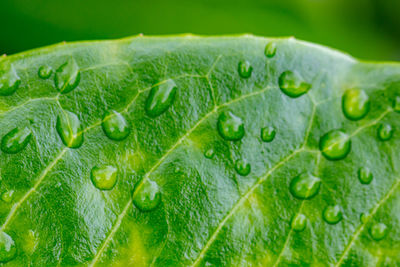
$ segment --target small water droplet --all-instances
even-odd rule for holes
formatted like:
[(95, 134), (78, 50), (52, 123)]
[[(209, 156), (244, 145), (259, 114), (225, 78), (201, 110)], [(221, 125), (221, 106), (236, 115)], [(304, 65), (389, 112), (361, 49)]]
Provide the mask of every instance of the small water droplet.
[(12, 200), (14, 192), (14, 190), (10, 190), (3, 192), (3, 193), (1, 197), (4, 202), (10, 203)]
[(272, 142), (274, 140), (276, 133), (276, 132), (275, 128), (271, 127), (272, 126), (268, 126), (261, 129), (261, 138), (263, 142)]
[(31, 129), (27, 127), (21, 128), (16, 127), (18, 128), (15, 128), (5, 135), (2, 139), (1, 145), (1, 149), (4, 153), (13, 154), (17, 153), (25, 148), (28, 144), (30, 140), (32, 134)]
[(118, 169), (113, 166), (107, 165), (109, 166), (102, 166), (100, 167), (96, 166), (92, 168), (91, 173), (91, 179), (95, 187), (101, 190), (110, 190), (115, 186), (117, 179), (117, 170)]
[(304, 94), (308, 92), (311, 88), (310, 84), (303, 81), (299, 74), (296, 73), (291, 71), (285, 71), (280, 75), (279, 80), (279, 86), (283, 93), (284, 93), (290, 97), (295, 98), (299, 97)]
[(84, 140), (83, 133), (83, 128), (81, 123), (77, 115), (72, 112), (64, 110), (61, 115), (57, 117), (56, 129), (62, 141), (67, 147), (74, 148), (78, 148), (82, 145)]
[(275, 56), (276, 52), (276, 44), (273, 42), (269, 42), (265, 47), (265, 48), (264, 52), (266, 57), (271, 58)]
[(53, 70), (50, 66), (44, 65), (45, 66), (41, 66), (38, 71), (38, 76), (42, 79), (46, 79), (50, 78), (51, 74), (52, 76)]
[(328, 206), (324, 209), (323, 214), (323, 218), (327, 223), (332, 224), (336, 224), (342, 220), (343, 216), (342, 210), (340, 206), (339, 205), (335, 205), (333, 206)]
[(372, 173), (369, 169), (368, 167), (361, 167), (358, 171), (358, 176), (360, 183), (365, 184), (370, 184), (373, 178), (373, 174)]
[(300, 213), (294, 216), (291, 221), (291, 227), (294, 231), (299, 232), (303, 231), (305, 228), (307, 223), (307, 219), (305, 215)]
[(250, 63), (250, 62), (246, 60), (244, 61), (240, 61), (238, 65), (238, 69), (239, 75), (243, 78), (249, 78), (251, 76), (253, 68)]
[(340, 130), (332, 130), (324, 135), (320, 140), (319, 146), (322, 153), (327, 159), (332, 160), (337, 160), (344, 159), (348, 155), (351, 150), (351, 142), (350, 138), (347, 134)]
[(242, 159), (238, 159), (235, 163), (235, 169), (238, 174), (242, 176), (247, 176), (251, 171), (251, 165), (246, 161), (248, 160)]
[(13, 67), (11, 67), (9, 71), (3, 74), (0, 79), (0, 96), (8, 96), (13, 94), (18, 88), (21, 83), (21, 80), (17, 73)]
[(161, 193), (158, 186), (156, 182), (149, 180), (147, 180), (143, 182), (139, 182), (139, 183), (135, 188), (134, 192), (133, 193), (133, 201), (134, 205), (142, 211), (150, 211), (154, 209), (158, 206), (161, 201)]
[(102, 126), (104, 133), (105, 131), (106, 136), (113, 140), (118, 141), (125, 140), (123, 139), (127, 138), (130, 133), (130, 128), (128, 123), (122, 114), (121, 114), (114, 110), (110, 110), (112, 111), (107, 111), (104, 116), (102, 122)]
[(218, 123), (217, 127), (220, 134), (223, 139), (231, 141), (236, 141), (242, 139), (245, 133), (244, 126), (242, 119), (231, 112), (230, 111), (226, 111), (222, 113), (221, 113), (218, 119)]
[(14, 241), (11, 236), (10, 236), (6, 233), (2, 231), (0, 231), (0, 263), (4, 263), (10, 261), (15, 258), (16, 254), (16, 246)]
[(393, 102), (393, 107), (394, 111), (400, 113), (400, 96), (396, 96)]
[(206, 150), (204, 154), (205, 157), (209, 159), (212, 159), (214, 157), (215, 153), (215, 151), (211, 148), (207, 150)]
[(300, 199), (310, 199), (314, 197), (319, 191), (321, 182), (320, 178), (314, 176), (307, 172), (305, 172), (293, 178), (290, 183), (289, 188), (290, 191), (293, 196)]
[(370, 109), (370, 102), (369, 97), (365, 92), (364, 90), (355, 89), (351, 89), (346, 91), (343, 95), (342, 100), (342, 106), (343, 112), (346, 117), (351, 120), (359, 120), (365, 117), (369, 111)]
[(70, 58), (56, 70), (54, 78), (55, 85), (57, 89), (60, 93), (65, 94), (70, 92), (77, 87), (80, 81), (80, 73), (79, 68), (76, 62), (73, 58)]
[(378, 138), (382, 141), (387, 141), (391, 139), (393, 135), (393, 131), (394, 131), (391, 125), (386, 123), (382, 123), (378, 128)]
[(385, 224), (381, 223), (377, 223), (373, 225), (372, 225), (370, 229), (370, 233), (372, 238), (377, 241), (379, 241), (383, 239), (387, 234), (389, 230), (387, 226)]
[(160, 115), (166, 111), (172, 104), (175, 98), (177, 87), (173, 80), (170, 79), (152, 88), (148, 97), (145, 104), (145, 108), (147, 115), (154, 118)]
[(366, 224), (368, 220), (369, 214), (365, 213), (361, 213), (360, 216), (360, 222), (364, 224)]

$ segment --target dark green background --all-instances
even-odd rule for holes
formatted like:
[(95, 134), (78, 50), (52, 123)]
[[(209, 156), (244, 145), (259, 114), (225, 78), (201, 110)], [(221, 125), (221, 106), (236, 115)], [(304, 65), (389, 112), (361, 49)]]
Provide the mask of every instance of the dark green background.
[(0, 0), (0, 52), (9, 54), (62, 41), (118, 38), (143, 33), (147, 35), (176, 34), (176, 33), (215, 34), (251, 33), (266, 36), (293, 36), (297, 38), (330, 46), (347, 52), (359, 58), (373, 60), (400, 60), (400, 0), (394, 0), (196, 0), (79, 0)]

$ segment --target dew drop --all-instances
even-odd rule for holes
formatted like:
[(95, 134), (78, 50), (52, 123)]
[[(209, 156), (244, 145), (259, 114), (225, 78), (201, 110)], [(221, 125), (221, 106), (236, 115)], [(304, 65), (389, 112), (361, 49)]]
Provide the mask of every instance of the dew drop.
[(314, 197), (319, 191), (321, 182), (320, 178), (314, 176), (307, 172), (305, 172), (293, 178), (290, 183), (289, 188), (290, 191), (293, 196), (300, 199), (310, 199)]
[(32, 134), (31, 129), (27, 127), (21, 128), (16, 127), (18, 128), (15, 128), (5, 135), (2, 139), (1, 145), (1, 149), (4, 153), (13, 154), (17, 153), (25, 148), (28, 144), (30, 140)]
[(244, 61), (240, 61), (238, 65), (238, 69), (239, 75), (243, 78), (249, 78), (251, 76), (253, 68), (250, 63), (250, 62), (246, 60)]
[(263, 142), (272, 142), (274, 140), (276, 133), (276, 132), (275, 128), (271, 127), (272, 126), (268, 126), (261, 129), (261, 138)]
[(364, 224), (366, 224), (368, 220), (369, 215), (366, 213), (361, 213), (360, 216), (360, 222)]
[(57, 89), (60, 93), (65, 94), (70, 92), (77, 87), (80, 81), (80, 73), (79, 68), (76, 62), (73, 58), (71, 58), (63, 64), (56, 70), (54, 78), (55, 85)]
[(10, 203), (12, 200), (14, 192), (14, 190), (10, 190), (3, 192), (3, 193), (1, 197), (1, 199), (5, 202)]
[(386, 123), (382, 123), (378, 128), (378, 136), (379, 140), (383, 141), (387, 141), (390, 140), (393, 135), (393, 129), (391, 125)]
[(102, 122), (102, 126), (103, 130), (107, 137), (108, 137), (113, 140), (118, 141), (125, 140), (123, 139), (127, 138), (130, 133), (130, 128), (128, 123), (122, 114), (114, 110), (110, 110), (112, 111), (107, 111), (104, 116)]
[(303, 81), (299, 74), (296, 73), (291, 71), (285, 71), (280, 75), (279, 80), (279, 86), (283, 93), (284, 93), (290, 97), (295, 98), (299, 97), (304, 94), (308, 92), (311, 88), (310, 84)]
[(373, 178), (373, 174), (372, 173), (369, 169), (368, 167), (361, 167), (358, 171), (358, 176), (360, 183), (365, 184), (370, 184)]
[(6, 73), (1, 76), (0, 81), (0, 96), (8, 96), (13, 94), (18, 88), (21, 83), (21, 79), (20, 78), (13, 67)]
[(50, 78), (51, 74), (52, 76), (53, 70), (50, 66), (44, 65), (45, 66), (41, 66), (38, 71), (38, 76), (42, 79), (46, 79)]
[(67, 147), (74, 148), (78, 148), (82, 145), (84, 140), (83, 133), (83, 128), (79, 119), (76, 114), (72, 112), (63, 110), (62, 115), (58, 116), (56, 125), (56, 129), (62, 141)]
[(158, 206), (161, 201), (161, 193), (158, 186), (156, 182), (149, 180), (147, 180), (143, 182), (139, 182), (135, 189), (133, 193), (133, 201), (134, 205), (142, 211), (150, 211), (154, 209)]
[(369, 111), (370, 109), (370, 102), (369, 97), (365, 92), (364, 90), (355, 89), (351, 89), (346, 91), (343, 95), (342, 100), (342, 106), (343, 112), (346, 117), (351, 120), (359, 120), (365, 117)]
[(328, 206), (324, 209), (323, 214), (323, 219), (329, 224), (336, 224), (342, 220), (343, 216), (342, 210), (340, 206), (339, 205), (336, 205), (332, 206)]
[(291, 227), (294, 231), (299, 232), (303, 231), (305, 228), (307, 223), (307, 219), (305, 215), (300, 213), (294, 216), (291, 221)]
[(322, 153), (327, 159), (332, 160), (337, 160), (344, 159), (348, 155), (351, 150), (351, 142), (350, 138), (347, 134), (340, 130), (332, 130), (321, 137), (319, 145), (320, 149)]
[(242, 159), (238, 159), (235, 163), (235, 169), (238, 174), (242, 176), (247, 176), (251, 171), (251, 166), (247, 161), (247, 160)]
[(381, 223), (377, 223), (377, 224), (372, 225), (370, 229), (370, 234), (373, 239), (377, 241), (379, 241), (383, 239), (387, 234), (389, 229), (388, 228), (385, 224)]
[(145, 108), (147, 115), (154, 118), (160, 115), (166, 111), (172, 104), (175, 98), (177, 87), (174, 81), (170, 79), (152, 88), (148, 97), (145, 104)]
[(215, 151), (211, 148), (207, 150), (206, 150), (204, 154), (205, 157), (209, 159), (212, 159), (214, 157), (215, 153)]
[(242, 139), (245, 133), (244, 126), (242, 119), (231, 112), (230, 111), (226, 111), (222, 113), (221, 113), (218, 119), (218, 123), (217, 127), (220, 134), (223, 139), (231, 141), (236, 141)]
[(16, 254), (16, 246), (14, 240), (6, 233), (2, 231), (0, 231), (0, 263), (5, 263), (15, 258)]
[(396, 96), (393, 102), (393, 110), (396, 112), (400, 113), (400, 96)]
[(268, 43), (265, 47), (265, 48), (264, 52), (266, 57), (271, 58), (275, 56), (276, 52), (276, 44), (273, 42)]
[(102, 166), (100, 167), (96, 166), (92, 168), (91, 173), (91, 179), (95, 187), (101, 190), (110, 190), (115, 186), (117, 179), (117, 169), (116, 167), (107, 165), (109, 166)]

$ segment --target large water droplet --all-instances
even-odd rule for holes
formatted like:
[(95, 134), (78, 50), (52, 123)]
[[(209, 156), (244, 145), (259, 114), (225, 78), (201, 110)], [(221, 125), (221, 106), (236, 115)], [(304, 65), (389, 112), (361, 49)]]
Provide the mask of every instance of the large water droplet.
[(246, 161), (248, 160), (242, 159), (238, 159), (235, 163), (235, 169), (238, 174), (242, 176), (247, 176), (251, 171), (251, 165)]
[(272, 126), (268, 126), (261, 129), (261, 138), (263, 142), (272, 142), (274, 140), (276, 133), (276, 132), (275, 128), (271, 127)]
[(298, 214), (294, 216), (291, 221), (291, 227), (294, 231), (299, 232), (303, 231), (305, 228), (307, 223), (307, 219), (305, 215), (303, 214)]
[(357, 89), (350, 89), (345, 92), (342, 98), (342, 104), (343, 112), (346, 117), (351, 120), (359, 120), (365, 117), (369, 111), (370, 109), (370, 102), (369, 97), (365, 92), (365, 91)]
[(84, 140), (83, 133), (83, 128), (79, 119), (76, 114), (72, 112), (64, 110), (60, 116), (58, 116), (57, 121), (56, 128), (59, 135), (62, 141), (67, 147), (74, 148), (79, 148), (82, 144)]
[(276, 52), (276, 44), (273, 42), (268, 43), (265, 47), (265, 48), (264, 52), (266, 57), (271, 58), (275, 56)]
[(370, 229), (370, 233), (372, 238), (377, 241), (382, 240), (387, 234), (389, 229), (388, 228), (385, 224), (381, 223), (377, 223), (373, 225), (372, 225)]
[(310, 199), (316, 195), (319, 191), (321, 180), (320, 178), (314, 176), (307, 172), (305, 172), (293, 178), (290, 183), (289, 189), (293, 196), (300, 199)]
[(324, 209), (323, 214), (323, 218), (327, 223), (332, 224), (336, 224), (342, 220), (343, 216), (342, 210), (340, 206), (339, 205), (335, 205), (333, 206), (328, 206)]
[(358, 176), (360, 183), (365, 184), (370, 184), (373, 178), (373, 174), (372, 173), (369, 169), (368, 167), (361, 167), (358, 171)]
[(3, 74), (0, 78), (0, 96), (8, 96), (13, 94), (18, 88), (21, 83), (21, 79), (20, 78), (13, 67), (11, 67), (9, 71)]
[(319, 146), (322, 153), (327, 159), (332, 160), (339, 160), (345, 158), (349, 153), (351, 149), (351, 142), (350, 138), (347, 134), (340, 130), (332, 130), (324, 135), (320, 140)]
[(1, 195), (1, 199), (5, 202), (10, 203), (12, 200), (14, 192), (14, 190), (10, 190), (3, 192), (3, 194)]
[(115, 186), (117, 179), (117, 169), (116, 167), (107, 165), (109, 166), (104, 166), (98, 167), (96, 166), (92, 168), (91, 173), (91, 179), (95, 187), (101, 190), (110, 190)]
[(139, 182), (135, 189), (133, 193), (133, 201), (134, 205), (140, 209), (142, 211), (150, 211), (154, 209), (158, 206), (161, 201), (161, 193), (158, 186), (156, 182), (149, 180), (147, 180), (143, 182)]
[(396, 112), (400, 113), (400, 96), (396, 96), (393, 102), (393, 110)]
[(391, 139), (393, 135), (393, 129), (391, 125), (387, 123), (382, 123), (378, 128), (378, 138), (382, 141), (387, 141)]
[(217, 127), (220, 134), (224, 139), (232, 141), (236, 141), (241, 139), (244, 135), (245, 131), (244, 128), (244, 124), (241, 118), (229, 111), (224, 111), (226, 112), (221, 113), (218, 119)]
[(68, 61), (63, 64), (56, 70), (54, 78), (55, 85), (57, 89), (60, 93), (65, 94), (71, 91), (77, 87), (80, 81), (80, 73), (79, 68), (76, 62), (72, 57)]
[(113, 140), (120, 141), (126, 138), (127, 138), (130, 133), (130, 128), (128, 123), (122, 114), (121, 114), (114, 110), (110, 110), (112, 111), (107, 111), (104, 116), (102, 122), (102, 126), (104, 133), (105, 131), (106, 136)]
[(45, 66), (41, 66), (38, 71), (38, 76), (42, 79), (46, 79), (50, 78), (51, 74), (52, 76), (53, 70), (50, 66), (44, 65)]
[(12, 130), (8, 133), (2, 138), (1, 146), (1, 150), (5, 153), (12, 154), (14, 154), (20, 151), (25, 148), (28, 144), (30, 140), (32, 133), (29, 127), (19, 128), (17, 127)]
[(9, 261), (13, 259), (16, 255), (16, 246), (14, 240), (6, 233), (2, 231), (0, 231), (0, 263), (4, 263)]
[(154, 118), (160, 115), (166, 111), (172, 104), (175, 98), (177, 87), (173, 80), (170, 79), (152, 88), (148, 97), (145, 104), (145, 108), (147, 115)]
[(280, 75), (279, 80), (279, 86), (283, 93), (284, 93), (290, 97), (295, 98), (299, 97), (304, 94), (308, 92), (311, 88), (310, 84), (303, 81), (299, 74), (296, 73), (291, 71), (285, 71)]
[(250, 62), (246, 60), (244, 61), (240, 61), (238, 65), (238, 69), (239, 75), (243, 78), (249, 78), (251, 76), (253, 68), (250, 63)]
[(215, 151), (211, 148), (209, 148), (209, 149), (205, 151), (204, 156), (209, 159), (212, 159), (214, 157), (215, 153)]

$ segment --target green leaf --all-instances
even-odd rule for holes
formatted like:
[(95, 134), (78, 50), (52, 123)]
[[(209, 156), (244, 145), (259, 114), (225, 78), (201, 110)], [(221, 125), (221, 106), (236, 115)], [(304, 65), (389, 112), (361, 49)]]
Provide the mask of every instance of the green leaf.
[(2, 58), (0, 64), (0, 76), (19, 81), (12, 94), (0, 96), (1, 177), (0, 224), (0, 261), (6, 266), (332, 266), (400, 266), (400, 64), (361, 62), (333, 50), (292, 39), (270, 39), (251, 36), (225, 37), (188, 37), (138, 37), (112, 41), (63, 44)]

